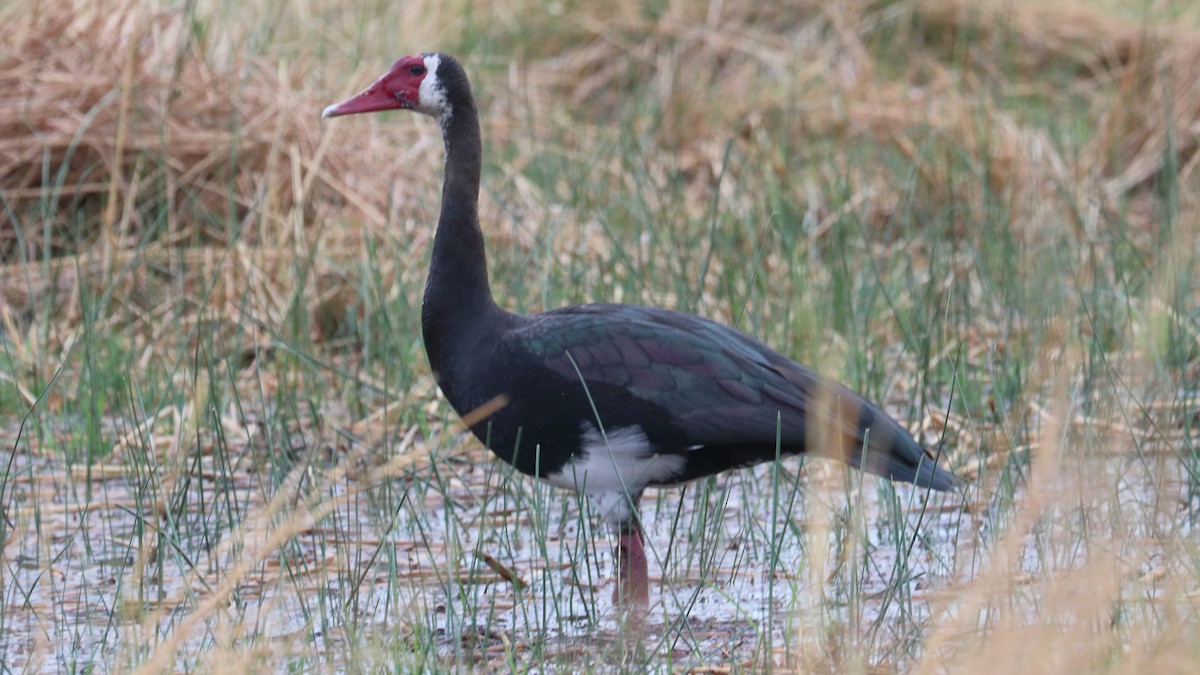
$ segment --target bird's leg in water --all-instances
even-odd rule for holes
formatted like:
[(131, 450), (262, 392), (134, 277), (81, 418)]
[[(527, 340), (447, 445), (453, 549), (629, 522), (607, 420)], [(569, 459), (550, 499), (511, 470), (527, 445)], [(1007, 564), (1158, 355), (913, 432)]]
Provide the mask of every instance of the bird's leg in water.
[(620, 533), (615, 552), (617, 582), (613, 594), (614, 603), (620, 605), (647, 605), (649, 601), (649, 580), (643, 534), (640, 524), (635, 523), (631, 528)]

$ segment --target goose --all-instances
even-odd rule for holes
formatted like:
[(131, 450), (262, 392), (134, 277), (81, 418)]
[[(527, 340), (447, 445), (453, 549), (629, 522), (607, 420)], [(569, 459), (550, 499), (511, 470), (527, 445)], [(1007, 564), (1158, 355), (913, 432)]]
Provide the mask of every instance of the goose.
[(645, 606), (651, 593), (638, 503), (645, 489), (674, 486), (726, 471), (796, 455), (833, 457), (870, 473), (941, 492), (956, 488), (957, 478), (938, 464), (938, 459), (877, 405), (731, 327), (687, 313), (631, 304), (584, 304), (520, 316), (497, 305), (489, 287), (485, 244), (478, 216), (482, 150), (478, 111), (467, 75), (458, 60), (442, 52), (404, 56), (363, 92), (323, 110), (323, 118), (397, 109), (411, 110), (436, 119), (444, 142), (445, 158), (441, 203), (422, 306), (421, 329), (431, 371), (446, 400), (494, 455), (523, 473), (559, 487), (583, 492), (616, 536), (614, 603)]

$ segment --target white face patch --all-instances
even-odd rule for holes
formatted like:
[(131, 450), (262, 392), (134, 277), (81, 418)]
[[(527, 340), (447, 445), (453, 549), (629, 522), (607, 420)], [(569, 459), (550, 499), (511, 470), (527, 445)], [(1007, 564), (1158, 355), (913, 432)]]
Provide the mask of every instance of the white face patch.
[(444, 87), (438, 75), (438, 69), (440, 65), (440, 56), (436, 54), (424, 55), (424, 63), (427, 71), (419, 86), (417, 111), (431, 116), (437, 119), (443, 128), (448, 124), (451, 113), (451, 107), (447, 101)]
[(611, 525), (616, 526), (629, 522), (633, 515), (627, 495), (639, 496), (649, 483), (670, 483), (672, 478), (681, 474), (687, 461), (683, 456), (658, 454), (638, 426), (620, 427), (609, 430), (604, 435), (592, 424), (585, 424), (581, 432), (582, 452), (558, 472), (545, 477), (545, 481), (555, 486), (584, 491), (591, 499), (593, 504)]

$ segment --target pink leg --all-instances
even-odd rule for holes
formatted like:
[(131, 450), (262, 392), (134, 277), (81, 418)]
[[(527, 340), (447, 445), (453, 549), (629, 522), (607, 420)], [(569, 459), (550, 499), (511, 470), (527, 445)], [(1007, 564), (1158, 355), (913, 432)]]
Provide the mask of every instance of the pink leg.
[(633, 532), (620, 534), (615, 553), (617, 582), (613, 594), (613, 603), (624, 606), (633, 605), (649, 605), (649, 583), (646, 554), (644, 548), (642, 529), (638, 526)]

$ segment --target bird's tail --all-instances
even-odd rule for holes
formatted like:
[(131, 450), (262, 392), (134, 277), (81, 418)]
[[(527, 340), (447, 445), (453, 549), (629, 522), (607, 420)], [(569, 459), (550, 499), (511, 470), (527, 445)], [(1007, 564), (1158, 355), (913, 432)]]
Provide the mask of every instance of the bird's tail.
[(952, 473), (938, 465), (938, 458), (931, 452), (910, 439), (894, 439), (892, 445), (885, 454), (869, 449), (873, 444), (868, 441), (865, 470), (871, 473), (886, 476), (894, 480), (912, 483), (918, 487), (942, 491), (948, 491), (956, 488), (959, 484), (958, 480)]
[(823, 419), (839, 421), (834, 428), (822, 430), (809, 425), (809, 433), (825, 434), (825, 438), (809, 440), (809, 447), (823, 448), (827, 452), (861, 470), (897, 481), (912, 483), (919, 487), (941, 491), (954, 490), (960, 483), (954, 475), (939, 465), (943, 460), (922, 446), (905, 430), (884, 412), (861, 397), (839, 386), (835, 398), (839, 410)]

